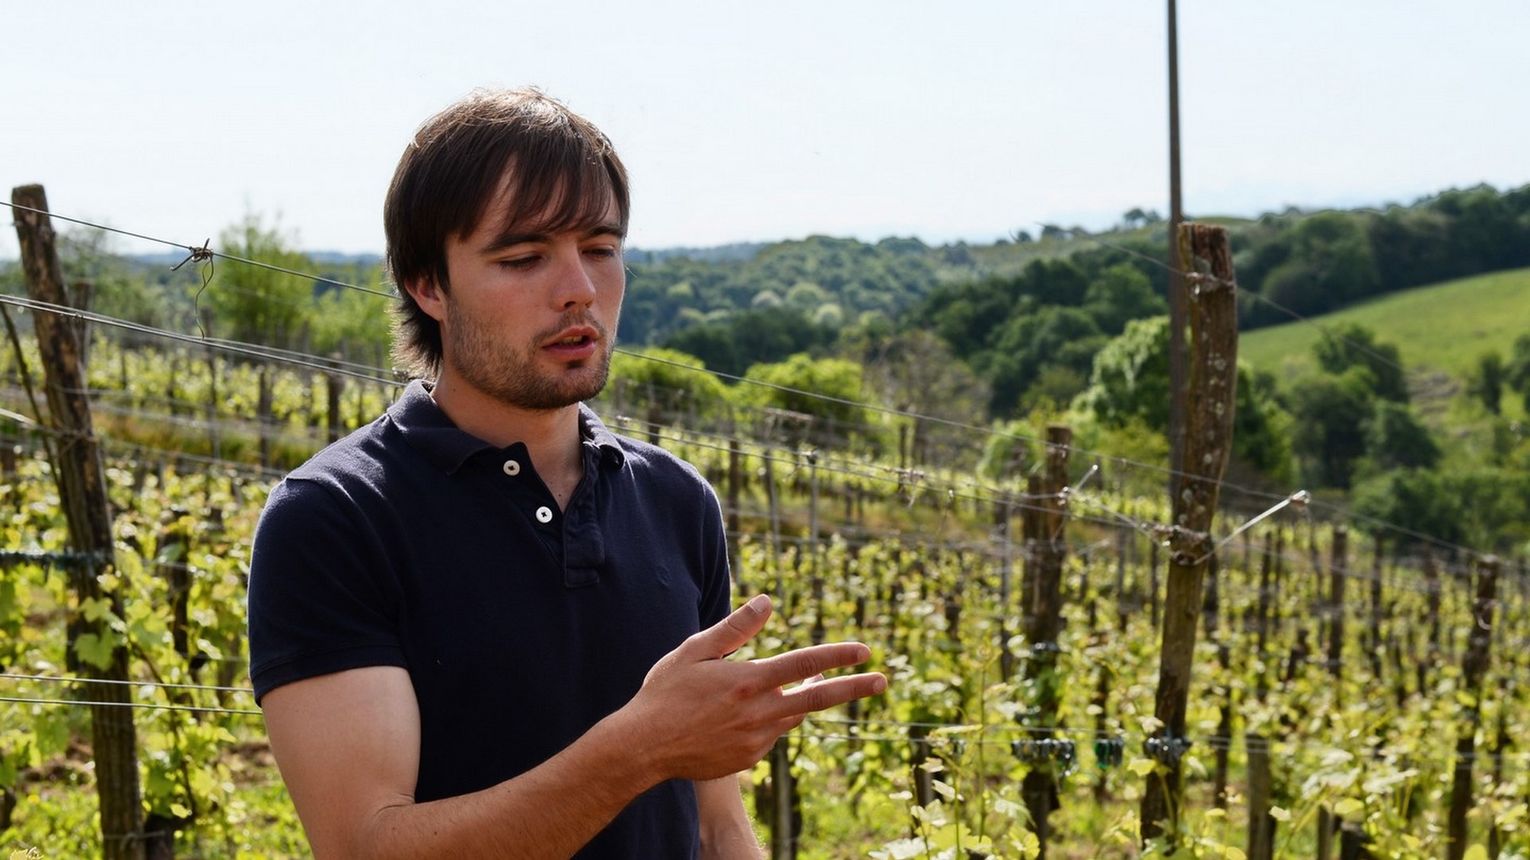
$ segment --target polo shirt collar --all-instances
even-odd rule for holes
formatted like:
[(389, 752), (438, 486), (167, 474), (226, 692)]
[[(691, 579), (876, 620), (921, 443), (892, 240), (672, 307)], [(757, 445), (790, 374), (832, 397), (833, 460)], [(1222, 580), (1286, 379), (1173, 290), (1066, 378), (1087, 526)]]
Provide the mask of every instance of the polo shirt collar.
[(599, 455), (602, 464), (609, 467), (619, 467), (625, 464), (625, 452), (615, 435), (611, 433), (594, 412), (585, 403), (579, 403), (580, 433), (584, 446), (594, 448)]
[[(493, 445), (458, 428), (436, 404), (426, 383), (421, 380), (412, 380), (403, 393), (387, 410), (388, 416), (409, 443), (436, 467), (449, 474), (454, 473), (473, 455), (486, 450), (496, 450)], [(610, 467), (621, 467), (625, 462), (625, 454), (616, 436), (612, 434), (589, 407), (579, 403), (579, 428), (583, 444), (599, 457), (601, 464)]]

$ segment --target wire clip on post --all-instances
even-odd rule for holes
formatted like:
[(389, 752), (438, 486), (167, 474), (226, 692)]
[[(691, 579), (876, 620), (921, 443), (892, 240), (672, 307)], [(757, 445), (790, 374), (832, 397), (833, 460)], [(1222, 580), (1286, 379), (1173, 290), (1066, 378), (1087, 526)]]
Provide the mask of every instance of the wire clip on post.
[(1145, 742), (1145, 751), (1148, 757), (1158, 762), (1172, 766), (1176, 765), (1193, 744), (1188, 738), (1165, 736), (1148, 738)]
[(1119, 766), (1124, 762), (1125, 739), (1119, 736), (1108, 738), (1101, 738), (1096, 740), (1093, 745), (1096, 764), (1099, 769), (1104, 770)]
[(1067, 774), (1074, 770), (1077, 759), (1076, 744), (1071, 740), (1050, 738), (1016, 740), (1011, 743), (1011, 751), (1019, 761), (1029, 764), (1054, 763), (1058, 764), (1062, 773)]

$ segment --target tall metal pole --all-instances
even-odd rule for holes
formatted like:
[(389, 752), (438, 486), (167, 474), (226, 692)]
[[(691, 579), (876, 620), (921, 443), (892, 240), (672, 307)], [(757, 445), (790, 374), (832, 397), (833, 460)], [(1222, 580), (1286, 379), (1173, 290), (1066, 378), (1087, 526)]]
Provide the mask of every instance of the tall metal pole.
[[(1171, 463), (1179, 463), (1184, 444), (1185, 417), (1188, 392), (1187, 375), (1187, 356), (1184, 336), (1187, 312), (1178, 238), (1179, 228), (1183, 220), (1181, 189), (1177, 48), (1177, 23), (1176, 0), (1167, 1), (1170, 212), (1168, 233), (1169, 261), (1168, 295), (1170, 328), (1169, 367), (1171, 393), (1168, 425)], [(1179, 511), (1181, 479), (1179, 473), (1171, 473), (1169, 483), (1171, 502), (1175, 511)]]

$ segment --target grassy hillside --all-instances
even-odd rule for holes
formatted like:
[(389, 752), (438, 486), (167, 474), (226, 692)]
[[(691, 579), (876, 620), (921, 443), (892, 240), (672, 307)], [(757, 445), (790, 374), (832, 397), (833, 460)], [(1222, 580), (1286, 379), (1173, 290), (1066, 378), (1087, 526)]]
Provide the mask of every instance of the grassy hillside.
[[(1315, 318), (1323, 326), (1354, 322), (1374, 330), (1379, 340), (1396, 344), (1410, 373), (1447, 374), (1457, 380), (1464, 379), (1480, 353), (1495, 349), (1506, 357), (1515, 338), (1530, 330), (1530, 267), (1476, 276), (1403, 291)], [(1240, 358), (1255, 367), (1282, 373), (1313, 363), (1312, 345), (1322, 334), (1318, 328), (1299, 321), (1249, 332), (1240, 338)]]

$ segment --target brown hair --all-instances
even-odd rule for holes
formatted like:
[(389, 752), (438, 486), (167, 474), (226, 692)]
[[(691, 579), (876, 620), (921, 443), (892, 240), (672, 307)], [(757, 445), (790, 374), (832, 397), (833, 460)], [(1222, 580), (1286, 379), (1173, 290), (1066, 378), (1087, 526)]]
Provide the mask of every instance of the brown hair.
[(394, 308), (395, 358), (414, 375), (432, 377), (438, 374), (443, 350), (439, 324), (419, 307), (405, 285), (428, 278), (443, 292), (449, 289), (445, 247), (448, 237), (466, 238), (482, 222), (491, 201), (504, 189), (509, 209), (503, 215), (507, 226), (549, 233), (598, 226), (605, 218), (610, 200), (616, 200), (621, 231), (626, 232), (629, 214), (627, 173), (608, 139), (592, 123), (536, 89), (478, 90), (427, 120), (417, 131), (399, 161), (385, 200), (386, 261), (399, 296)]

